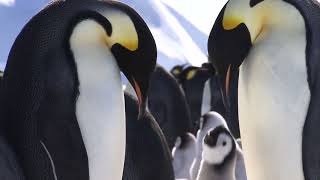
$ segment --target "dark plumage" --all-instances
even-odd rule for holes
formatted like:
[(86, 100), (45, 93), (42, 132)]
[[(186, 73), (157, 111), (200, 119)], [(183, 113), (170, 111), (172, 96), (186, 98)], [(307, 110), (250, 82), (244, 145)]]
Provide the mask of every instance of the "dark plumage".
[(170, 72), (179, 82), (180, 75), (184, 69), (185, 67), (186, 69), (187, 64), (182, 64), (184, 65), (177, 65), (173, 67), (170, 71)]
[(199, 120), (201, 116), (201, 110), (203, 91), (205, 82), (213, 75), (209, 72), (204, 70), (199, 69), (201, 68), (191, 66), (191, 67), (186, 68), (180, 75), (180, 82), (182, 87), (185, 92), (187, 101), (190, 108), (191, 114), (191, 118), (194, 126), (193, 131), (193, 133), (195, 133), (199, 127)]
[(165, 69), (160, 66), (157, 66), (155, 71), (151, 77), (150, 84), (150, 88), (148, 96), (149, 98), (149, 103), (148, 103), (150, 111), (155, 118), (162, 130), (167, 140), (170, 149), (172, 149), (177, 137), (183, 135), (187, 132), (190, 132), (192, 129), (192, 125), (189, 108), (187, 104), (185, 96), (183, 91), (180, 87), (177, 82)]
[(17, 160), (16, 155), (13, 151), (12, 149), (2, 137), (0, 137), (0, 179), (3, 180), (25, 180), (24, 176), (19, 163)]
[(171, 154), (166, 142), (165, 138), (160, 128), (150, 113), (146, 112), (146, 115), (141, 119), (137, 121), (138, 113), (138, 106), (137, 102), (134, 98), (127, 94), (125, 94), (127, 132), (125, 165), (124, 168), (123, 180), (174, 180), (174, 174), (172, 164), (171, 162), (172, 160)]
[[(112, 175), (121, 176), (124, 156), (124, 108), (122, 92), (117, 91), (113, 94), (105, 92), (107, 96), (117, 95), (112, 98), (120, 101), (116, 106), (101, 99), (100, 103), (91, 95), (98, 91), (101, 92), (100, 97), (104, 98), (103, 89), (121, 89), (121, 81), (110, 83), (102, 78), (95, 78), (92, 82), (97, 84), (90, 87), (87, 94), (80, 86), (84, 87), (89, 80), (79, 76), (86, 67), (88, 77), (94, 77), (97, 69), (101, 72), (106, 68), (98, 61), (110, 56), (101, 53), (103, 58), (95, 56), (88, 51), (89, 45), (82, 38), (72, 38), (72, 34), (90, 34), (93, 46), (94, 54), (101, 48), (105, 52), (113, 55), (105, 65), (112, 70), (106, 72), (119, 74), (119, 69), (126, 75), (130, 82), (134, 84), (139, 96), (141, 115), (145, 108), (150, 76), (154, 69), (156, 62), (156, 46), (151, 33), (143, 19), (131, 8), (119, 2), (111, 1), (85, 0), (59, 0), (51, 3), (29, 21), (18, 36), (10, 52), (3, 78), (3, 96), (0, 109), (2, 121), (7, 121), (0, 128), (16, 154), (27, 180), (88, 180), (90, 175), (90, 179), (97, 179), (97, 177)], [(106, 134), (111, 131), (105, 131), (107, 123), (100, 126), (95, 123), (104, 118), (111, 121), (115, 119), (102, 115), (109, 110), (113, 117), (122, 120), (116, 128), (122, 137), (113, 137), (119, 139), (118, 144), (111, 142), (115, 147), (106, 145), (106, 142), (91, 144), (94, 140), (98, 142), (106, 139), (111, 136), (93, 136), (102, 132)], [(82, 94), (94, 103), (81, 103), (89, 106), (84, 109), (94, 109), (100, 112), (95, 114), (91, 110), (88, 114), (94, 114), (88, 118), (81, 116), (78, 110)], [(98, 167), (102, 165), (96, 161), (103, 161), (103, 157), (115, 157), (117, 162), (103, 162), (116, 164), (114, 169), (107, 167), (105, 171)], [(123, 153), (115, 154), (108, 154), (108, 148), (123, 150)], [(138, 39), (125, 43), (121, 43), (121, 38), (126, 40), (136, 34)], [(88, 124), (84, 125), (79, 122), (82, 118), (96, 127), (88, 129)], [(80, 67), (78, 60), (84, 58), (88, 65)], [(75, 57), (83, 52), (91, 57)], [(124, 27), (124, 35), (115, 27)], [(127, 18), (130, 24), (124, 23), (121, 18)], [(108, 87), (104, 88), (100, 87), (102, 81)], [(130, 51), (129, 47), (133, 45), (136, 49)], [(127, 25), (133, 28), (126, 31)], [(117, 32), (121, 34), (113, 38)], [(99, 111), (99, 107), (106, 108)], [(76, 46), (79, 42), (81, 47)]]

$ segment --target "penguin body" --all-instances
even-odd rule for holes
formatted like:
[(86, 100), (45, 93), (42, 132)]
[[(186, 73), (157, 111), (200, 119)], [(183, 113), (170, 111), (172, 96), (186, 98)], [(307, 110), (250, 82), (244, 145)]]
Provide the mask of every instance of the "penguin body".
[[(320, 26), (319, 2), (314, 0), (301, 1), (297, 0), (265, 1), (229, 1), (219, 16), (212, 31), (208, 45), (210, 58), (217, 68), (222, 78), (228, 77), (240, 66), (239, 81), (239, 115), (243, 148), (247, 167), (248, 179), (277, 179), (308, 180), (320, 178), (319, 158), (320, 146), (316, 143), (320, 135), (318, 130), (320, 113), (317, 109), (319, 102), (318, 90), (320, 86), (318, 82), (319, 55), (318, 50), (320, 46), (319, 42), (320, 38), (319, 34)], [(228, 86), (229, 77), (225, 82), (225, 92)], [(229, 56), (221, 49), (229, 49)]]
[(199, 120), (201, 116), (202, 95), (204, 87), (205, 82), (207, 81), (211, 74), (206, 71), (202, 71), (199, 67), (195, 67), (191, 66), (186, 68), (185, 69), (181, 74), (180, 82), (182, 87), (183, 87), (190, 110), (191, 114), (191, 118), (194, 125), (195, 126), (193, 131), (194, 133), (198, 130), (199, 126)]
[[(18, 36), (10, 52), (3, 78), (3, 100), (1, 108), (1, 114), (6, 124), (2, 127), (9, 144), (16, 153), (26, 178), (34, 180), (68, 180), (72, 179), (83, 180), (89, 180), (109, 179), (120, 180), (122, 176), (125, 153), (125, 115), (123, 94), (120, 76), (121, 69), (135, 87), (138, 93), (142, 112), (145, 103), (148, 80), (156, 63), (156, 48), (151, 33), (141, 18), (134, 10), (123, 4), (111, 1), (81, 0), (68, 0), (64, 1), (54, 1), (31, 19)], [(118, 140), (114, 141), (115, 136)]]
[(172, 157), (165, 138), (160, 128), (155, 120), (149, 112), (147, 112), (143, 119), (137, 119), (139, 111), (137, 101), (131, 96), (125, 93), (126, 113), (126, 123), (127, 127), (126, 134), (126, 153), (124, 169), (123, 180), (150, 180), (148, 179), (157, 180), (174, 180), (174, 173), (172, 165)]
[(192, 124), (190, 114), (190, 110), (186, 101), (185, 95), (183, 91), (175, 79), (162, 67), (158, 65), (155, 70), (151, 77), (150, 84), (150, 89), (148, 95), (148, 107), (151, 113), (154, 117), (158, 123), (162, 130), (165, 136), (171, 151), (174, 146), (177, 137), (182, 136), (186, 133), (192, 130)]
[(193, 134), (189, 133), (187, 133), (184, 135), (177, 138), (176, 144), (172, 152), (173, 156), (173, 164), (175, 175), (175, 179), (190, 179), (190, 175), (189, 171), (193, 162), (194, 158), (196, 154), (196, 139)]

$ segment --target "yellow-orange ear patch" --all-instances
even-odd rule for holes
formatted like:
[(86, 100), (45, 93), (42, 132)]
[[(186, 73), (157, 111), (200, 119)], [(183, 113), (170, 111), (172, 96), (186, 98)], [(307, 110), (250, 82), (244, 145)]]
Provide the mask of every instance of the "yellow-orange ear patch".
[(186, 79), (189, 80), (193, 79), (195, 76), (197, 72), (197, 70), (190, 70), (187, 74)]
[(236, 17), (232, 16), (226, 16), (225, 18), (224, 16), (223, 23), (223, 28), (226, 30), (231, 30), (235, 28), (239, 25), (244, 22), (241, 18)]
[(101, 13), (110, 21), (112, 28), (112, 32), (111, 36), (107, 38), (107, 44), (110, 48), (115, 44), (119, 44), (127, 49), (131, 51), (134, 51), (138, 49), (139, 44), (138, 35), (135, 26), (130, 17), (126, 14), (120, 11), (114, 10), (110, 10), (110, 11)]
[(182, 72), (180, 70), (176, 69), (175, 70), (174, 69), (172, 73), (176, 75), (180, 74)]

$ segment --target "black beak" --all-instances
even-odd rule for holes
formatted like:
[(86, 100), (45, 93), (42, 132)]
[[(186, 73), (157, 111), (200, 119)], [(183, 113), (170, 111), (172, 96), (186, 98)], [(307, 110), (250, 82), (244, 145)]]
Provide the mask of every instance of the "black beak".
[(132, 83), (138, 99), (139, 108), (139, 112), (138, 119), (142, 119), (145, 115), (147, 106), (147, 96), (146, 92), (145, 94), (141, 93), (143, 92), (141, 88), (137, 82), (138, 81), (133, 80), (133, 82)]
[(231, 63), (228, 67), (226, 72), (219, 76), (220, 81), (221, 93), (223, 98), (223, 102), (225, 106), (228, 110), (230, 108), (230, 104), (229, 97), (231, 83), (232, 73), (233, 73), (231, 69), (232, 67)]

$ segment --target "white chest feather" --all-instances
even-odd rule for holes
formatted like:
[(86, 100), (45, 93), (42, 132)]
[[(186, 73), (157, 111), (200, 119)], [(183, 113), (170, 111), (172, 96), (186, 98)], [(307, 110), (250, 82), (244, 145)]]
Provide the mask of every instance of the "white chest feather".
[[(304, 123), (306, 116), (310, 98), (310, 93), (307, 78), (306, 55), (305, 56), (306, 44), (306, 33), (304, 29), (296, 31), (292, 31), (275, 27), (270, 27), (267, 32), (260, 36), (244, 63), (240, 68), (239, 87), (239, 110), (240, 126), (248, 179), (263, 180), (282, 180), (286, 179), (295, 180), (303, 180), (302, 151), (302, 136)], [(294, 20), (298, 27), (305, 27), (301, 16)]]
[(88, 156), (90, 180), (106, 180), (110, 179), (117, 180), (121, 180), (122, 176), (125, 153), (125, 118), (124, 101), (119, 69), (115, 59), (106, 45), (101, 39), (102, 32), (101, 27), (91, 20), (87, 20), (79, 24), (74, 31), (70, 40), (71, 46), (77, 67), (79, 83), (80, 83), (79, 89), (80, 93), (76, 106), (76, 112), (77, 118), (81, 131)]

